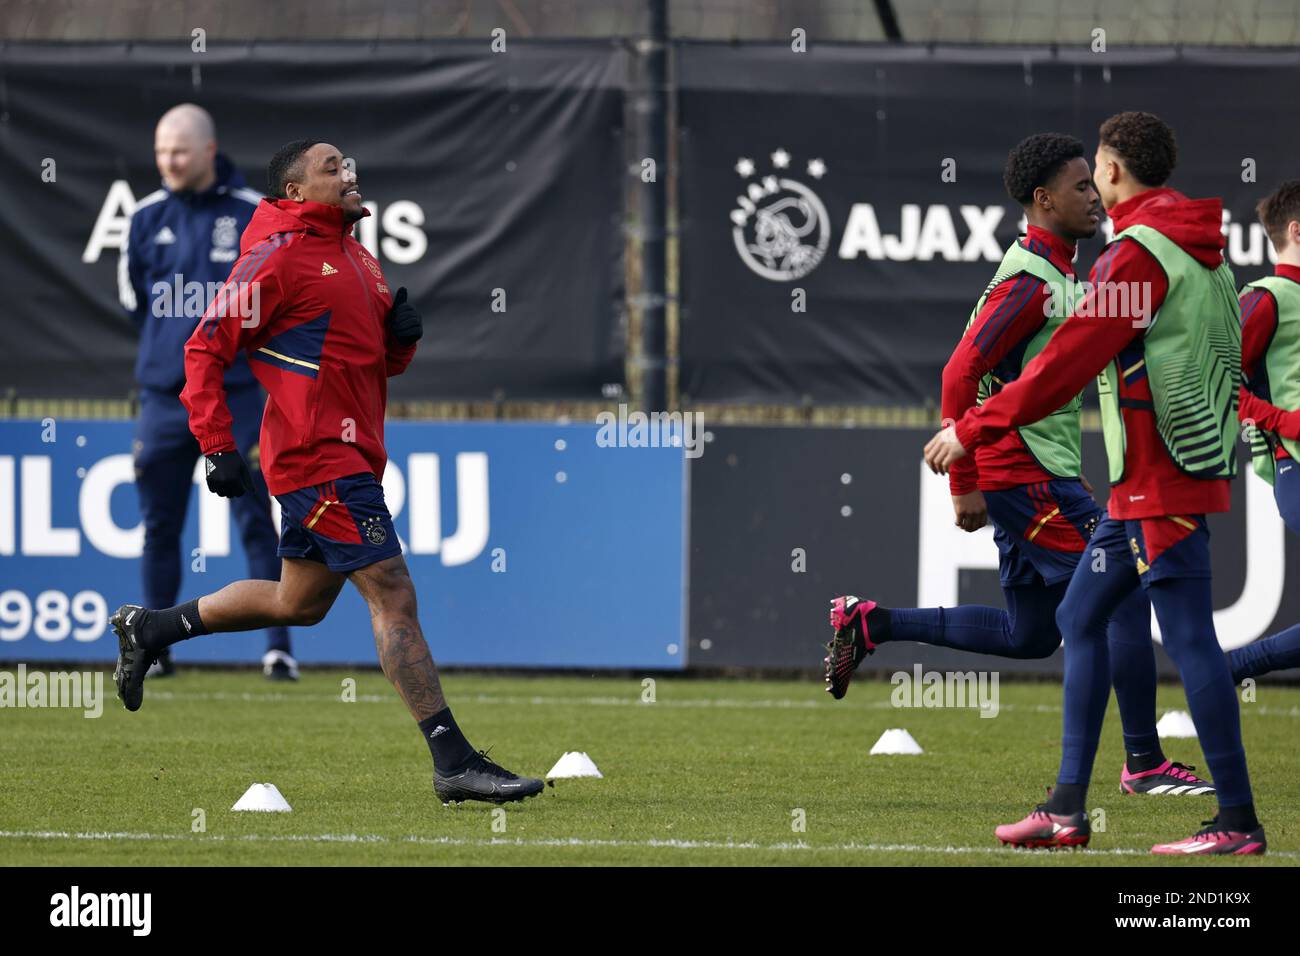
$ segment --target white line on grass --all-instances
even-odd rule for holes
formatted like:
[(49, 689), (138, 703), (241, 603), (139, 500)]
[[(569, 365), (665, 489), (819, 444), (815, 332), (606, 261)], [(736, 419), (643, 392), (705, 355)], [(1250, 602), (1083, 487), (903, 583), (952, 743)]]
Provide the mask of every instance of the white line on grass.
[[(194, 835), (119, 832), (21, 831), (0, 831), (0, 839), (106, 841), (231, 842), (333, 843), (350, 844), (414, 844), (427, 846), (546, 848), (580, 847), (692, 850), (794, 851), (908, 853), (935, 853), (951, 855), (971, 855), (1033, 853), (1000, 847), (932, 846), (912, 844), (875, 844), (854, 842), (822, 845), (802, 842), (765, 843), (674, 839), (642, 841), (576, 838), (541, 838), (537, 839), (507, 838), (475, 839), (411, 836), (392, 838), (379, 835), (340, 834), (295, 835), (246, 834), (229, 836), (218, 834)], [(1147, 851), (1123, 848), (1082, 850), (1086, 856), (1147, 856)], [(1280, 858), (1300, 858), (1300, 853), (1281, 851), (1268, 854)]]
[[(660, 699), (654, 703), (644, 703), (638, 696), (622, 697), (600, 696), (575, 697), (474, 694), (464, 695), (462, 699), (480, 703), (507, 706), (537, 705), (542, 706), (574, 706), (691, 709), (781, 709), (897, 710), (889, 700), (855, 702), (851, 704), (818, 700), (702, 698)], [(269, 702), (340, 702), (340, 696), (315, 694), (201, 692), (149, 691), (149, 700)], [(1241, 715), (1300, 718), (1300, 706), (1281, 708), (1264, 705), (1245, 705), (1240, 708)], [(1020, 705), (1009, 703), (1000, 705), (999, 710), (1041, 713), (1062, 713), (1060, 705)], [(391, 694), (365, 694), (356, 696), (356, 703), (398, 703), (398, 698)]]

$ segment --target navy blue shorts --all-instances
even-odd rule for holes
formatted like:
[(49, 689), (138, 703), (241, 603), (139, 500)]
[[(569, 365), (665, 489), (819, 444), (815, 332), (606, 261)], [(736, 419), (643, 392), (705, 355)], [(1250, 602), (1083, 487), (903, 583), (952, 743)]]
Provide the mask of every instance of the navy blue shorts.
[(382, 487), (371, 473), (362, 473), (341, 478), (276, 496), (282, 510), (282, 527), (278, 555), (282, 557), (303, 558), (325, 564), (331, 571), (348, 572), (399, 555), (401, 547), (384, 499)]
[(1093, 532), (1104, 514), (1078, 479), (1057, 479), (998, 491), (983, 492), (999, 553), (1000, 582), (1003, 588), (1037, 584), (1039, 580), (1049, 585), (1070, 580)]
[(1135, 566), (1144, 587), (1164, 578), (1211, 578), (1210, 532), (1204, 515), (1179, 515), (1122, 521), (1130, 552), (1130, 559)]

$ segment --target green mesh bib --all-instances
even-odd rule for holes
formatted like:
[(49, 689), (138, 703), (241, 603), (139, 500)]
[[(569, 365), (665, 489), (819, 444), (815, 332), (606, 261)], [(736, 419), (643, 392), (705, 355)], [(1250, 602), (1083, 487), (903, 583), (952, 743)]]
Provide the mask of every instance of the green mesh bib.
[[(1079, 284), (1066, 276), (1045, 258), (1024, 248), (1017, 241), (1008, 249), (991, 281), (971, 312), (966, 328), (969, 329), (990, 295), (1000, 284), (1026, 272), (1047, 284), (1052, 297), (1046, 324), (1028, 341), (1021, 364), (1021, 371), (1045, 346), (1057, 328), (1062, 324), (1081, 294)], [(1080, 415), (1082, 394), (1038, 422), (1017, 429), (1028, 450), (1045, 470), (1058, 477), (1078, 477), (1081, 467)], [(977, 403), (982, 403), (1006, 383), (989, 373), (980, 380)]]
[(1240, 381), (1240, 314), (1231, 270), (1225, 262), (1216, 269), (1207, 269), (1171, 240), (1150, 226), (1135, 224), (1115, 237), (1136, 240), (1158, 260), (1169, 282), (1167, 296), (1143, 336), (1144, 357), (1123, 370), (1117, 357), (1099, 376), (1102, 421), (1112, 484), (1123, 480), (1127, 445), (1119, 395), (1118, 384), (1144, 367), (1149, 378), (1157, 430), (1170, 455), (1181, 470), (1197, 478), (1232, 478), (1236, 473), (1237, 406)]

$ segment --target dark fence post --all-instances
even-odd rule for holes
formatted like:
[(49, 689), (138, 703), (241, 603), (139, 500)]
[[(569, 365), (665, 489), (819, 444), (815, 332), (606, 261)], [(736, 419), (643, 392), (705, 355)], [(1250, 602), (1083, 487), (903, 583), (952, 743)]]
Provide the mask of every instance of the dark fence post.
[(636, 153), (638, 160), (653, 159), (655, 174), (650, 182), (642, 172), (639, 199), (641, 254), (641, 294), (639, 298), (641, 321), (641, 407), (647, 411), (666, 410), (666, 229), (668, 157), (667, 152), (667, 59), (668, 23), (667, 0), (645, 0), (645, 25), (636, 44), (638, 64), (638, 81), (634, 94)]

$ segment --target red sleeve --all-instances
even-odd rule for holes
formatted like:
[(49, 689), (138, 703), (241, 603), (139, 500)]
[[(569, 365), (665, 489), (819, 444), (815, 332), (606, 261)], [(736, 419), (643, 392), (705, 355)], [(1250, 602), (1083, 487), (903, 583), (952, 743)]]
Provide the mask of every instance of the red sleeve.
[[(956, 425), (956, 437), (967, 450), (995, 441), (1013, 428), (1042, 419), (1069, 401), (1142, 331), (1150, 316), (1154, 316), (1167, 292), (1168, 282), (1158, 262), (1135, 241), (1121, 240), (1110, 245), (1099, 258), (1090, 275), (1091, 289), (1038, 355), (1029, 363), (1020, 377), (976, 409), (970, 409)], [(1134, 295), (1113, 295), (1113, 283), (1129, 283)], [(1149, 288), (1149, 301), (1140, 293)]]
[(1284, 410), (1252, 392), (1252, 381), (1271, 343), (1277, 327), (1276, 300), (1266, 289), (1254, 288), (1241, 298), (1242, 326), (1242, 364), (1244, 383), (1239, 394), (1239, 421), (1253, 422), (1256, 427), (1292, 439), (1300, 439), (1300, 411)]
[(1242, 328), (1242, 367), (1247, 379), (1253, 376), (1258, 362), (1263, 358), (1276, 331), (1277, 325), (1276, 303), (1271, 293), (1261, 288), (1252, 288), (1240, 300)]
[(1257, 428), (1294, 440), (1300, 440), (1300, 410), (1288, 411), (1277, 407), (1253, 394), (1243, 385), (1239, 392), (1239, 422), (1252, 422)]
[(397, 342), (392, 335), (391, 330), (386, 330), (386, 373), (388, 377), (400, 375), (406, 370), (413, 358), (419, 342), (404, 346)]
[(270, 338), (271, 327), (285, 299), (279, 265), (283, 262), (282, 241), (276, 237), (252, 248), (238, 260), (226, 282), (214, 297), (203, 318), (186, 343), (184, 359), (186, 383), (180, 397), (189, 413), (189, 427), (204, 454), (233, 450), (237, 447), (232, 434), (232, 419), (226, 403), (224, 375), (238, 353)]
[[(1026, 273), (1000, 283), (989, 296), (953, 353), (943, 372), (941, 414), (943, 421), (957, 422), (976, 403), (980, 379), (994, 368), (1016, 346), (1038, 332), (1046, 320), (1045, 303), (1048, 297), (1047, 286), (1039, 279)], [(955, 462), (949, 472), (950, 492), (954, 497), (976, 490), (979, 476), (975, 457), (970, 455)]]

